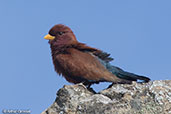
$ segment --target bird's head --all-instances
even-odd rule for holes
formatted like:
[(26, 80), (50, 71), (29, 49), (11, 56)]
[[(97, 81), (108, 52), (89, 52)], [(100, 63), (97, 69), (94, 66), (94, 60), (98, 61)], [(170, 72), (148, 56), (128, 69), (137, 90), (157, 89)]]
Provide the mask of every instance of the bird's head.
[(61, 24), (58, 24), (54, 26), (49, 30), (49, 32), (50, 33), (43, 38), (49, 40), (49, 43), (53, 45), (69, 45), (74, 43), (78, 43), (77, 42), (76, 38), (74, 34), (70, 28), (66, 26)]

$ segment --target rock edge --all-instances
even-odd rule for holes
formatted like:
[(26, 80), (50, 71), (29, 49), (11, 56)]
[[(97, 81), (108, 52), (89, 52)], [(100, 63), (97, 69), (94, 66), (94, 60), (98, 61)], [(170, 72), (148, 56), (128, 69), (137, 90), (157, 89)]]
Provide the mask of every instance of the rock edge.
[(72, 85), (68, 86), (66, 85), (57, 92), (57, 96), (55, 102), (48, 108), (43, 112), (40, 114), (171, 114), (171, 80), (160, 80), (158, 81), (152, 81), (148, 83), (138, 83), (134, 82), (131, 84), (118, 84), (114, 85), (110, 88), (103, 90), (98, 93), (94, 93), (88, 90), (87, 89), (84, 85), (80, 84)]

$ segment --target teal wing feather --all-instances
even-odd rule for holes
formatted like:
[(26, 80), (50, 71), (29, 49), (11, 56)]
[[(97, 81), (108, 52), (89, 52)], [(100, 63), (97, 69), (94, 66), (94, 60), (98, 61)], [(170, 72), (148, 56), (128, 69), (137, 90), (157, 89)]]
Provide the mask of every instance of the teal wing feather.
[(104, 55), (102, 54), (107, 55), (104, 59), (99, 57), (98, 55), (97, 58), (100, 62), (102, 64), (104, 64), (102, 65), (112, 73), (118, 77), (124, 79), (132, 81), (136, 81), (141, 80), (143, 82), (148, 82), (151, 80), (147, 77), (145, 76), (135, 75), (137, 74), (127, 72), (118, 67), (111, 65), (110, 62), (112, 59), (108, 56), (111, 54), (108, 54), (104, 52), (100, 54)]

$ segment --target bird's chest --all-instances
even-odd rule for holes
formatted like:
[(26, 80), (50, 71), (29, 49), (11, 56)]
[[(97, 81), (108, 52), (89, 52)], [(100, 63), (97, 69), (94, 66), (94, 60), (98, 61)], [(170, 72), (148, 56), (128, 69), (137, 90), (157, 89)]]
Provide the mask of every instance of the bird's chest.
[(57, 54), (53, 56), (52, 56), (54, 61), (58, 62), (56, 63), (65, 64), (75, 63), (79, 64), (81, 62), (79, 61), (86, 60), (88, 59), (86, 58), (88, 54), (77, 50), (75, 49), (67, 49), (69, 50), (65, 50), (64, 52)]
[(76, 55), (72, 53), (60, 53), (62, 54), (57, 54), (52, 56), (53, 62), (55, 69), (59, 74), (63, 74), (67, 72), (66, 71), (73, 68), (74, 67), (76, 67), (74, 66), (80, 63), (78, 63), (79, 59), (79, 56)]
[(64, 71), (64, 67), (68, 66), (67, 65), (67, 61), (72, 60), (72, 57), (67, 54), (56, 54), (58, 55), (53, 55), (52, 58), (54, 66), (56, 71), (60, 74)]

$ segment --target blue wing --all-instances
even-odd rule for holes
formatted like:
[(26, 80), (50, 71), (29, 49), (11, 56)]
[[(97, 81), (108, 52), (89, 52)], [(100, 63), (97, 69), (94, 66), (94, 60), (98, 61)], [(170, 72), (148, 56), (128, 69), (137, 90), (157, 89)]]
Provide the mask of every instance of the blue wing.
[(112, 62), (113, 58), (109, 57), (111, 55), (104, 52), (102, 52), (100, 57), (96, 55), (101, 64), (103, 64), (106, 69), (107, 69), (112, 73), (118, 77), (124, 79), (132, 81), (136, 81), (140, 80), (144, 82), (149, 82), (150, 80), (148, 77), (137, 75), (136, 74), (127, 72), (118, 67), (111, 65), (110, 62), (111, 60)]

